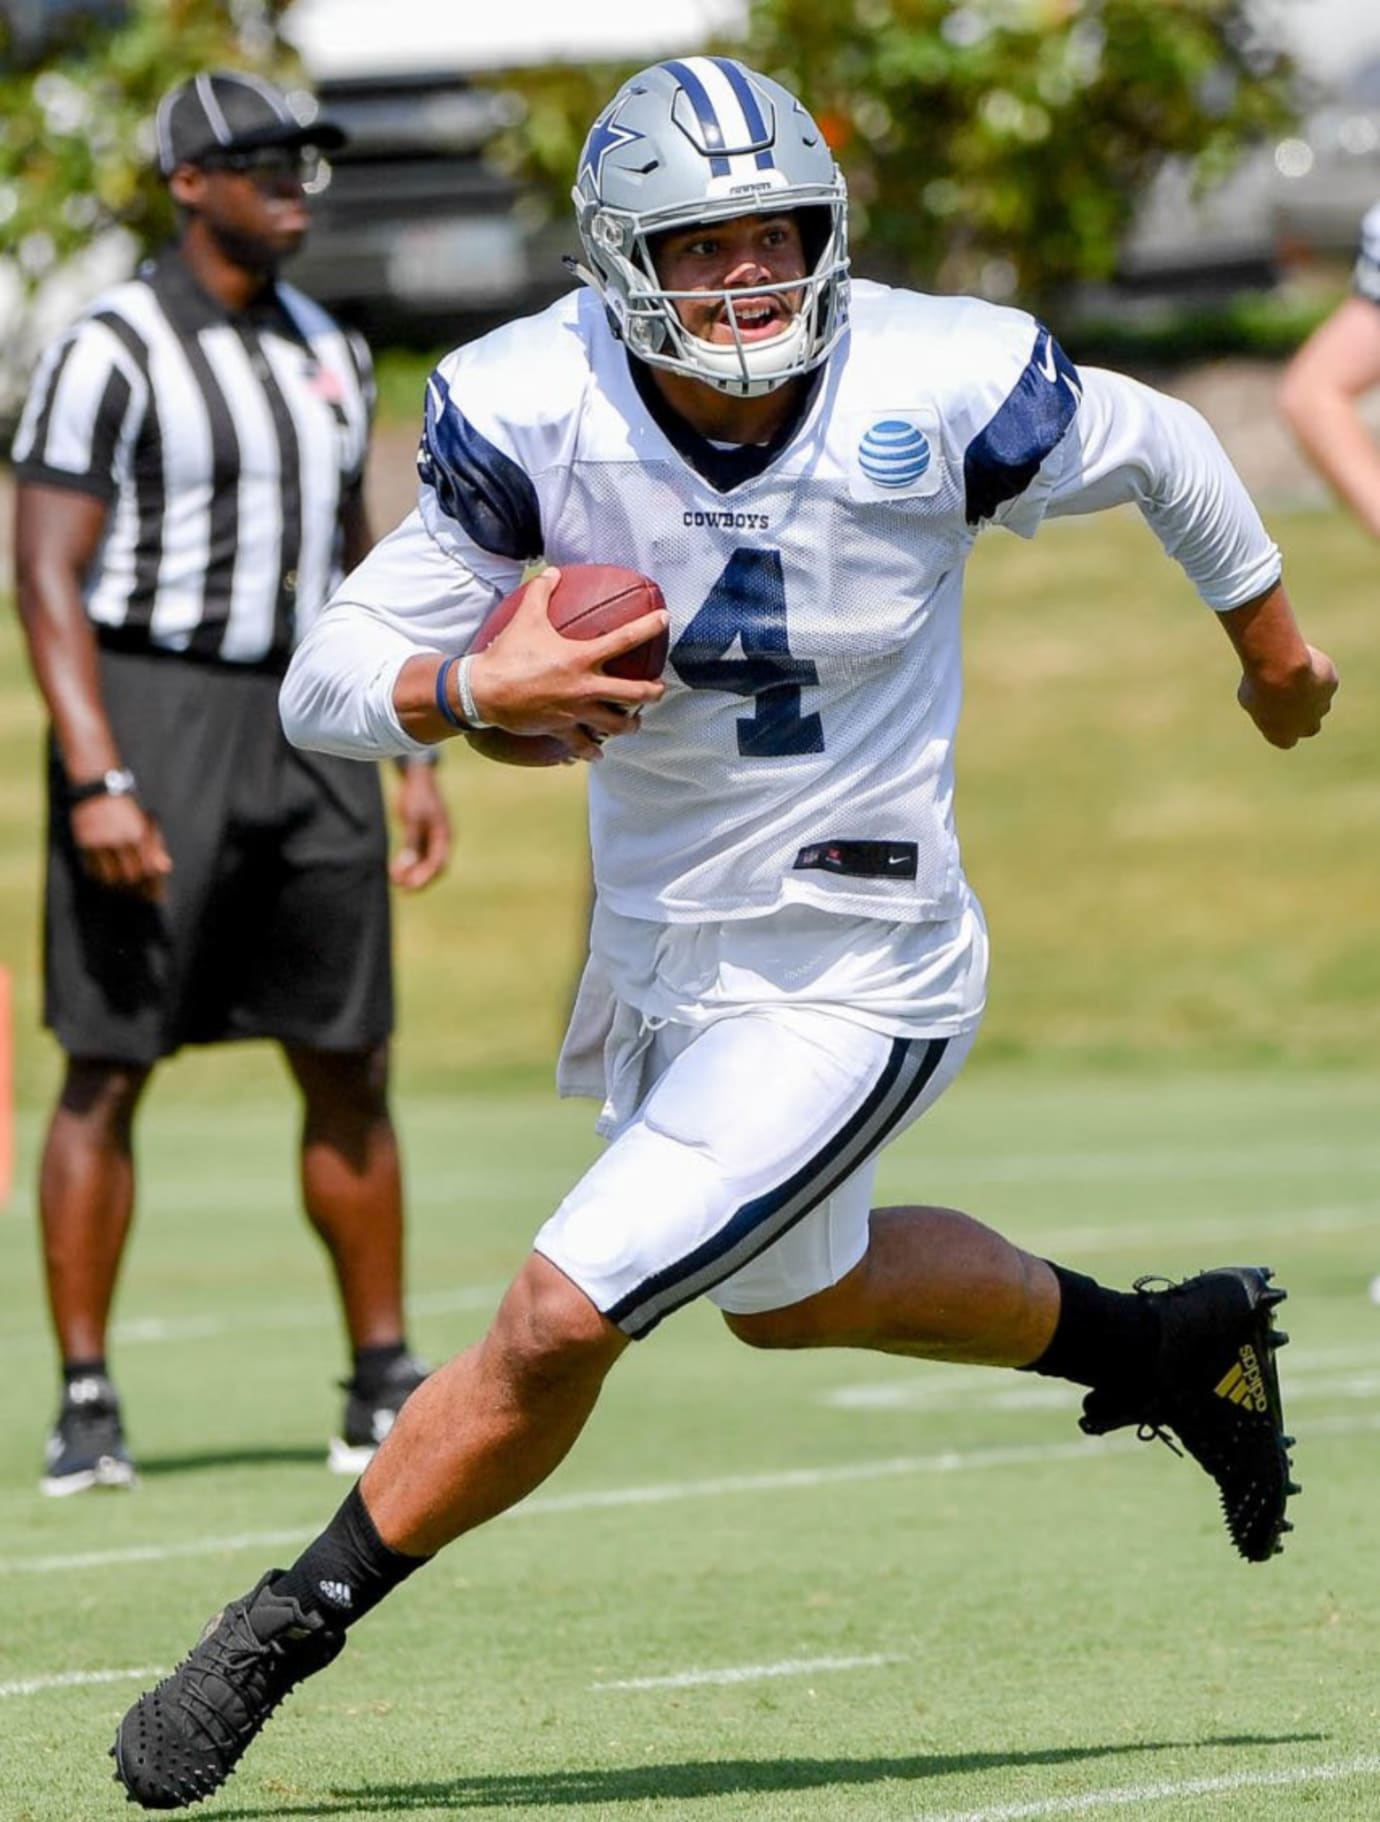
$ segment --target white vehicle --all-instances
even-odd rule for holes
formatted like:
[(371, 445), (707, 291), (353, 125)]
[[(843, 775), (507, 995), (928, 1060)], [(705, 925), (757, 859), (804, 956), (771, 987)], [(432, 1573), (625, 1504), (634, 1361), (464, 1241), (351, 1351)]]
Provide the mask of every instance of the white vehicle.
[(520, 218), (514, 184), (487, 161), (484, 150), (499, 129), (520, 117), (518, 102), (501, 91), (501, 72), (542, 63), (641, 60), (698, 48), (712, 35), (736, 31), (745, 23), (746, 0), (602, 0), (597, 7), (575, 8), (565, 0), (509, 0), (495, 7), (438, 7), (425, 0), (298, 0), (283, 28), (300, 51), (322, 105), (353, 137), (314, 208), (313, 232), (293, 274), (307, 292), (366, 327), (402, 321), (433, 326), (440, 339), (455, 339), (459, 321), (545, 303), (567, 283), (553, 252), (542, 256)]

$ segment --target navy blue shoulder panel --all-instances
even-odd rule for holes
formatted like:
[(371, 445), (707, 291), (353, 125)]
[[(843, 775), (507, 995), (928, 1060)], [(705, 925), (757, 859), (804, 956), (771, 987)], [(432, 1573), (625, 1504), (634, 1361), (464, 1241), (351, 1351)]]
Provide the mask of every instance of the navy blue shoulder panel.
[(1021, 494), (1072, 423), (1083, 389), (1076, 369), (1044, 325), (1038, 325), (1033, 352), (1019, 380), (987, 426), (971, 441), (964, 455), (966, 518), (970, 525), (991, 517), (1003, 504)]
[(416, 463), (423, 482), (435, 490), (441, 509), (484, 551), (513, 560), (530, 561), (542, 555), (543, 541), (539, 502), (533, 484), (522, 468), (481, 434), (451, 401), (447, 384), (439, 372), (432, 375), (427, 386), (424, 429)]

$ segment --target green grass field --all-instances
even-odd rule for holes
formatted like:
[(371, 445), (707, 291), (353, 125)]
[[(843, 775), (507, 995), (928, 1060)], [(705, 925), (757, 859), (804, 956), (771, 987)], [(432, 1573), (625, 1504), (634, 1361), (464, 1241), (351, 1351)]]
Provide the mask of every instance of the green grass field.
[[(1231, 1260), (1273, 1263), (1290, 1289), (1286, 1385), (1304, 1490), (1288, 1555), (1261, 1569), (1231, 1555), (1204, 1477), (1157, 1445), (1094, 1446), (1077, 1436), (1072, 1399), (1043, 1381), (861, 1356), (768, 1358), (738, 1348), (707, 1309), (687, 1311), (626, 1360), (574, 1458), (529, 1507), (452, 1550), (361, 1628), (343, 1662), (296, 1696), (208, 1817), (672, 1817), (678, 1822), (1015, 1822), (1019, 1817), (1370, 1818), (1380, 1812), (1375, 1683), (1380, 1319), (1365, 1290), (1380, 1265), (1380, 903), (1375, 550), (1336, 515), (1279, 520), (1298, 606), (1345, 676), (1327, 738), (1289, 756), (1264, 748), (1235, 707), (1227, 645), (1134, 520), (1054, 527), (1032, 548), (993, 537), (973, 567), (958, 819), (995, 940), (992, 1012), (974, 1061), (944, 1103), (884, 1161), (883, 1193), (951, 1201), (1111, 1282)], [(175, 1660), (207, 1613), (319, 1527), (343, 1489), (320, 1466), (344, 1362), (324, 1269), (293, 1205), (291, 1108), (276, 1061), (261, 1047), (181, 1059), (158, 1084), (142, 1124), (143, 1202), (112, 1350), (144, 1476), (138, 1494), (52, 1503), (34, 1490), (54, 1384), (36, 1260), (31, 1168), (55, 1059), (35, 1030), (39, 721), (9, 627), (0, 632), (0, 958), (15, 974), (22, 1153), (18, 1189), (0, 1227), (0, 1822), (92, 1822), (122, 1814), (103, 1750), (142, 1678)], [(398, 1102), (409, 1171), (414, 1339), (436, 1359), (477, 1335), (535, 1226), (595, 1149), (586, 1109), (559, 1105), (544, 1086), (578, 955), (586, 886), (578, 777), (510, 773), (456, 756), (446, 768), (463, 844), (451, 882), (400, 912)]]
[[(984, 1212), (1025, 1241), (1114, 1280), (1237, 1259), (1271, 1261), (1291, 1290), (1286, 1386), (1304, 1489), (1288, 1554), (1262, 1569), (1231, 1555), (1207, 1480), (1157, 1445), (1094, 1446), (1076, 1435), (1071, 1396), (1044, 1381), (860, 1355), (765, 1358), (738, 1347), (705, 1308), (678, 1317), (622, 1363), (581, 1447), (530, 1507), (455, 1547), (359, 1629), (342, 1663), (297, 1694), (209, 1813), (229, 1818), (411, 1816), (889, 1819), (1110, 1815), (1122, 1804), (1167, 1822), (1280, 1815), (1371, 1818), (1380, 1802), (1373, 1663), (1380, 1604), (1373, 1566), (1380, 1316), (1364, 1295), (1376, 1248), (1377, 1076), (1191, 1077), (1155, 1086), (1071, 1075), (1054, 1085), (977, 1073), (887, 1157), (883, 1193), (948, 1199)], [(125, 1285), (118, 1361), (145, 1479), (137, 1493), (42, 1503), (32, 1489), (50, 1385), (25, 1214), (0, 1222), (0, 1591), (0, 1814), (9, 1822), (81, 1822), (122, 1813), (103, 1752), (139, 1676), (75, 1685), (47, 1681), (168, 1666), (209, 1611), (321, 1523), (341, 1491), (320, 1465), (341, 1357), (323, 1274), (286, 1191), (291, 1136), (282, 1108), (170, 1113), (149, 1132), (145, 1228)], [(592, 1150), (581, 1114), (517, 1095), (468, 1105), (415, 1097), (404, 1108), (414, 1187), (412, 1266), (416, 1339), (438, 1357), (477, 1334), (534, 1222)]]

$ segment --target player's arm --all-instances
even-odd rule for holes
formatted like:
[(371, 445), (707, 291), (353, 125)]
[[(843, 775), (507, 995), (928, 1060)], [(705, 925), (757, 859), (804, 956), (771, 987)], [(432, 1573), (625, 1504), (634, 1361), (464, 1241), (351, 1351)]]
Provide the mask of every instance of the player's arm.
[(446, 672), (426, 658), (410, 661), (398, 675), (393, 702), (403, 727), (420, 738), (440, 738), (472, 704), (479, 723), (524, 736), (555, 736), (565, 741), (574, 758), (598, 759), (600, 739), (635, 732), (637, 711), (664, 694), (664, 684), (609, 677), (602, 668), (611, 660), (658, 636), (668, 625), (665, 613), (657, 610), (595, 640), (564, 638), (550, 624), (547, 605), (560, 577), (557, 568), (547, 568), (529, 584), (519, 608), (503, 632), (470, 662), (468, 705), (459, 695), (453, 667)]
[(1306, 455), (1371, 534), (1380, 539), (1380, 450), (1359, 413), (1358, 401), (1380, 385), (1380, 304), (1366, 297), (1353, 297), (1341, 305), (1304, 344), (1287, 367), (1279, 392), (1280, 408)]
[[(392, 883), (408, 891), (421, 890), (439, 878), (449, 865), (453, 843), (450, 816), (437, 779), (434, 752), (421, 755), (400, 755), (397, 760), (398, 781), (394, 797), (394, 817), (399, 833), (399, 844), (389, 864)], [(340, 519), (343, 562), (349, 571), (355, 569), (368, 555), (375, 544), (362, 481), (356, 481), (342, 500)]]
[[(501, 359), (486, 376), (482, 345), (477, 383), (464, 350), (447, 358), (429, 379), (418, 465), (421, 483), (418, 509), (355, 569), (296, 651), (280, 698), (285, 729), (295, 744), (354, 755), (416, 753), (481, 724), (519, 735), (553, 735), (564, 740), (575, 758), (597, 759), (600, 739), (636, 731), (636, 710), (663, 694), (663, 685), (605, 677), (600, 667), (662, 629), (665, 616), (648, 617), (594, 641), (566, 640), (551, 629), (545, 608), (557, 576), (538, 577), (503, 633), (461, 668), (447, 661), (466, 653), (489, 610), (514, 589), (544, 548), (540, 503), (512, 427), (494, 402), (505, 394)], [(462, 410), (458, 391), (473, 391)]]
[[(465, 730), (454, 665), (445, 675), (447, 716), (437, 696), (445, 659), (465, 652), (487, 613), (521, 578), (522, 564), (490, 565), (492, 581), (475, 573), (439, 543), (416, 513), (382, 540), (345, 582), (294, 652), (279, 700), (287, 738), (299, 746), (357, 757), (417, 755)], [(663, 685), (606, 677), (599, 667), (662, 629), (665, 616), (650, 616), (597, 640), (565, 640), (550, 627), (545, 606), (557, 574), (549, 570), (529, 589), (522, 608), (489, 648), (474, 658), (471, 676), (478, 718), (517, 734), (554, 734), (567, 740), (575, 757), (594, 758), (600, 750), (585, 728), (606, 735), (626, 734), (636, 723), (625, 713), (661, 696)]]
[(1221, 620), (1243, 666), (1237, 698), (1270, 744), (1286, 748), (1318, 732), (1338, 683), (1331, 659), (1302, 640), (1281, 582), (1282, 561), (1244, 486), (1208, 424), (1190, 407), (1117, 374), (1084, 367), (1078, 413), (1059, 452), (1046, 510), (1053, 515), (1085, 513), (1118, 504), (1135, 503), (1160, 541)]
[[(107, 525), (106, 501), (67, 487), (22, 482), (16, 490), (15, 537), (17, 603), (32, 669), (50, 716), (66, 776), (73, 785), (83, 785), (122, 769), (122, 758), (102, 697), (95, 637), (83, 603), (83, 581), (99, 549)], [(70, 806), (71, 831), (85, 867), (98, 882), (157, 898), (172, 865), (157, 828), (135, 795), (101, 794)]]
[(1242, 665), (1242, 675), (1237, 692), (1238, 700), (1267, 742), (1286, 749), (1319, 733), (1337, 686), (1337, 674), (1328, 656), (1307, 644), (1300, 633), (1282, 583), (1257, 599), (1218, 615)]

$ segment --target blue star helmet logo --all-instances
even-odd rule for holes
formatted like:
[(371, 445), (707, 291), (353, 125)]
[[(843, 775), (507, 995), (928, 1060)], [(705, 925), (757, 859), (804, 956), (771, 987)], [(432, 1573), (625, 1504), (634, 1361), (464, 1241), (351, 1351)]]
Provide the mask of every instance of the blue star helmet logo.
[(645, 138), (643, 133), (619, 124), (614, 112), (595, 121), (587, 138), (581, 159), (580, 174), (582, 178), (587, 171), (596, 194), (601, 183), (603, 162), (610, 152)]

